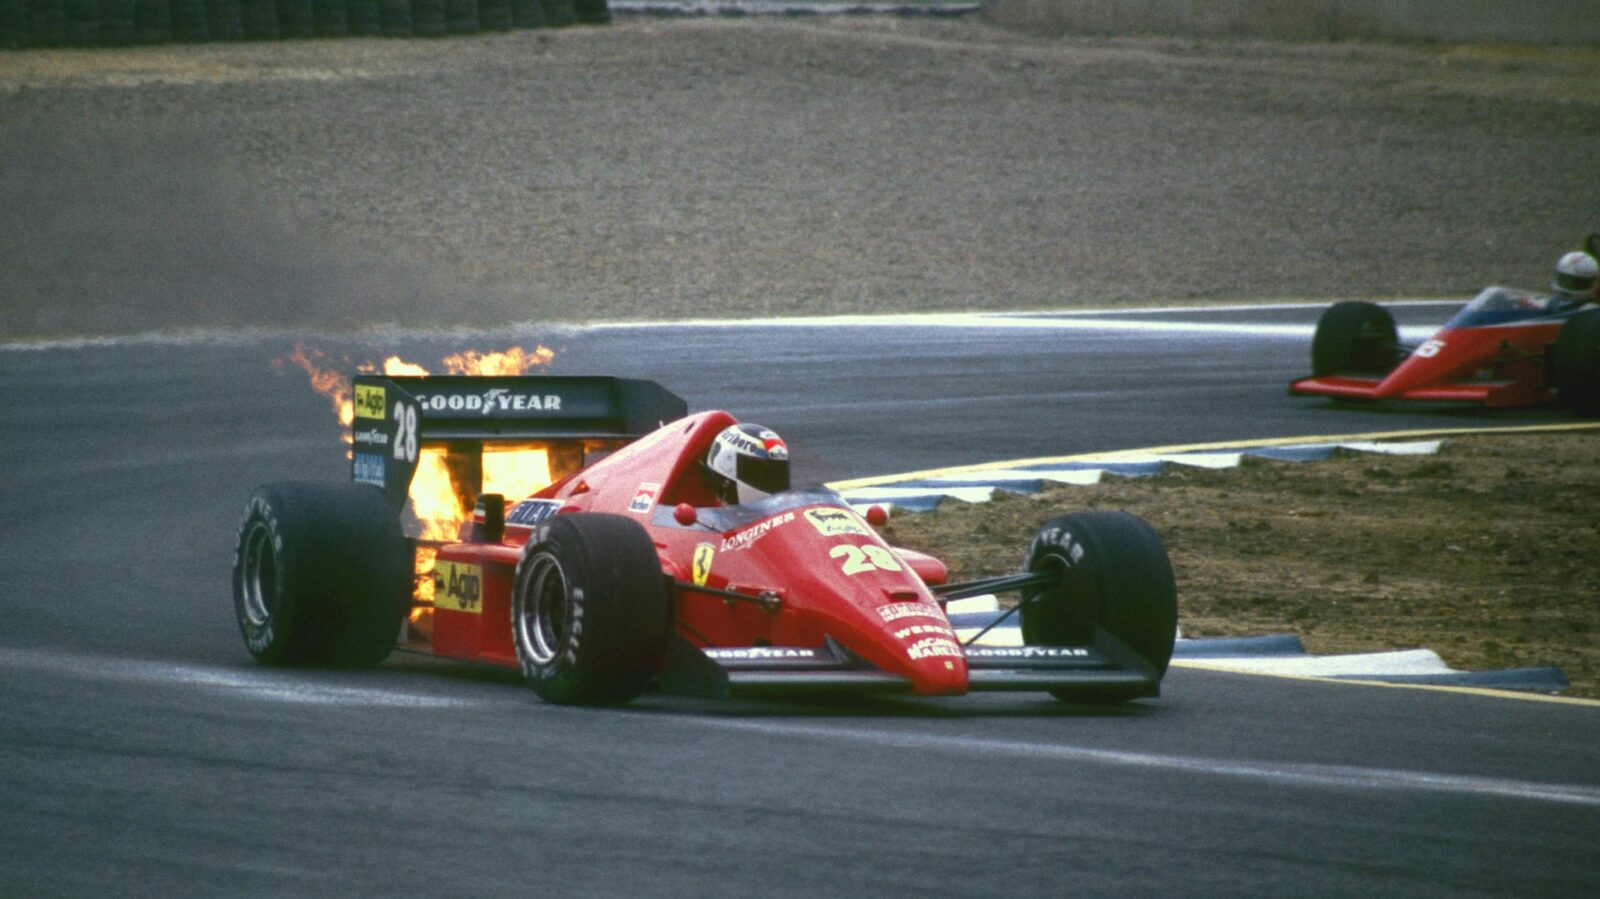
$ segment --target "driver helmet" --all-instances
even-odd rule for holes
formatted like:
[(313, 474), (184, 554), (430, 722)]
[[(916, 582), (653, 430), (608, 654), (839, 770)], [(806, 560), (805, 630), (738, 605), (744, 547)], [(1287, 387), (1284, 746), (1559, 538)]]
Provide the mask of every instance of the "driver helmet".
[(1589, 297), (1600, 278), (1600, 265), (1592, 255), (1581, 251), (1575, 251), (1566, 254), (1558, 261), (1551, 284), (1552, 288), (1565, 297)]
[(776, 432), (759, 425), (746, 423), (728, 426), (715, 438), (706, 457), (705, 466), (709, 482), (721, 501), (730, 504), (748, 503), (787, 489), (790, 485), (789, 458), (786, 444)]

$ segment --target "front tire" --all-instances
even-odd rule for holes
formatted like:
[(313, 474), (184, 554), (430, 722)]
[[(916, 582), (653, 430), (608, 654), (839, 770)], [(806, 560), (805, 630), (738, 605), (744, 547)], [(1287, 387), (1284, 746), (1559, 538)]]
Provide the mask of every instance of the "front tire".
[(525, 546), (516, 571), (512, 603), (513, 639), (525, 676), (545, 701), (575, 705), (611, 705), (627, 703), (646, 690), (661, 670), (666, 657), (671, 616), (671, 598), (656, 550), (644, 527), (624, 516), (579, 513), (555, 517), (542, 524)]
[(1550, 385), (1558, 390), (1560, 401), (1578, 415), (1593, 417), (1600, 416), (1600, 310), (1592, 310), (1574, 315), (1563, 325), (1551, 350), (1549, 378)]
[(252, 497), (240, 526), (233, 570), (235, 612), (247, 649), (261, 663), (369, 667), (381, 663), (393, 649), (413, 594), (412, 551), (381, 490), (366, 484), (286, 482), (259, 487)]
[(1384, 375), (1393, 370), (1400, 360), (1398, 332), (1392, 315), (1382, 307), (1369, 302), (1349, 301), (1334, 304), (1323, 313), (1317, 324), (1312, 345), (1312, 371), (1315, 376), (1338, 374)]
[[(1158, 535), (1142, 519), (1124, 512), (1096, 511), (1063, 515), (1046, 522), (1035, 535), (1024, 564), (1028, 571), (1060, 570), (1062, 577), (1055, 586), (1023, 593), (1021, 632), (1025, 645), (1058, 646), (1093, 646), (1112, 657), (1121, 667), (1145, 670), (1157, 684), (1166, 672), (1173, 651), (1177, 624), (1176, 586), (1170, 562)], [(1089, 687), (1052, 689), (1052, 695), (1065, 702), (1084, 703), (1122, 702), (1154, 693), (1150, 690), (1110, 690)]]

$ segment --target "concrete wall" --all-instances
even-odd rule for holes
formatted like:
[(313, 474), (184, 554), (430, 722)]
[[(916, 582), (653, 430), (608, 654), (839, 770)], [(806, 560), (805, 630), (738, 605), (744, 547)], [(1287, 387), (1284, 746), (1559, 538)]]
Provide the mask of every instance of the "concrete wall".
[(983, 15), (991, 22), (1039, 33), (1175, 34), (1213, 36), (1247, 36), (1310, 40), (1362, 38), (1475, 42), (1600, 45), (1600, 3), (1595, 0), (989, 0)]

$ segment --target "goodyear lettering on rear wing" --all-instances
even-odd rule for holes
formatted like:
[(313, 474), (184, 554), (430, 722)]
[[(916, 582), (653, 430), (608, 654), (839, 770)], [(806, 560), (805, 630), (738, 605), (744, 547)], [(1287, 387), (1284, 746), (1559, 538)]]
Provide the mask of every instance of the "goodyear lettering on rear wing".
[(417, 399), (419, 407), (427, 412), (475, 412), (486, 416), (515, 412), (562, 412), (563, 396), (555, 394), (524, 393), (505, 388), (496, 387), (483, 390), (479, 393), (456, 393), (418, 394)]

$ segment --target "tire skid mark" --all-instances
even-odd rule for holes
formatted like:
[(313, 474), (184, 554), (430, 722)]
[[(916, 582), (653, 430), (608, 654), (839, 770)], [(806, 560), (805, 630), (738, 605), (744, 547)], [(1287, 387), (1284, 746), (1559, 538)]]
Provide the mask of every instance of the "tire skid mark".
[(267, 672), (245, 672), (210, 666), (0, 647), (0, 668), (24, 669), (74, 677), (161, 686), (197, 687), (256, 699), (318, 705), (346, 705), (415, 708), (482, 707), (485, 703), (479, 700), (377, 688), (338, 686), (308, 681), (306, 672), (279, 675)]
[(978, 755), (990, 760), (999, 757), (1077, 762), (1212, 777), (1225, 777), (1307, 789), (1390, 790), (1446, 794), (1472, 798), (1511, 799), (1600, 808), (1600, 786), (1558, 784), (1432, 772), (1320, 764), (1223, 759), (1089, 748), (1058, 744), (973, 737), (748, 721), (693, 717), (694, 726), (787, 737), (797, 737), (882, 746), (897, 749)]

